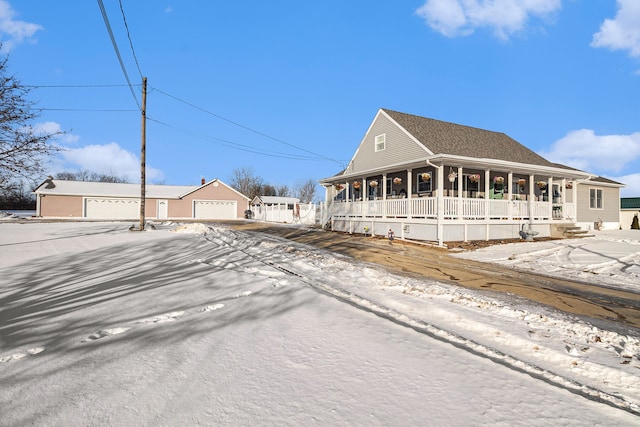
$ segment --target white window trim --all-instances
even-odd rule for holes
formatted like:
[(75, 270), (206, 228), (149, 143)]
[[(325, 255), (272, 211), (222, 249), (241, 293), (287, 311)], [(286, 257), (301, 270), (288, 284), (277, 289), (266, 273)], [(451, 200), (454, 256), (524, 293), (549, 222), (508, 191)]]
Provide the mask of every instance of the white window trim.
[(374, 146), (375, 152), (377, 152), (382, 151), (386, 149), (386, 134), (381, 134), (374, 137)]
[[(600, 188), (592, 187), (590, 188), (589, 189), (589, 208), (592, 210), (604, 210), (603, 190)], [(594, 199), (596, 206), (592, 206), (592, 202), (591, 193), (592, 190), (596, 192), (596, 196)], [(600, 194), (600, 198), (599, 196), (600, 203), (600, 207), (597, 207), (598, 193), (599, 192)]]

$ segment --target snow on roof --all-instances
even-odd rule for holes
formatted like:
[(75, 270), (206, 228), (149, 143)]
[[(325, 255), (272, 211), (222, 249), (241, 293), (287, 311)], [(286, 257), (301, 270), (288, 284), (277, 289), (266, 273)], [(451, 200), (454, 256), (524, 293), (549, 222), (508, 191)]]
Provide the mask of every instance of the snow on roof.
[(260, 204), (260, 203), (269, 205), (276, 204), (292, 204), (301, 202), (298, 198), (292, 197), (269, 196), (257, 196), (253, 199), (252, 204)]
[[(116, 197), (140, 197), (141, 184), (123, 183), (89, 182), (83, 181), (47, 180), (34, 191), (38, 194), (52, 195), (87, 196)], [(200, 187), (198, 186), (180, 186), (147, 184), (145, 187), (146, 193), (146, 197), (153, 198), (160, 198), (175, 199)]]

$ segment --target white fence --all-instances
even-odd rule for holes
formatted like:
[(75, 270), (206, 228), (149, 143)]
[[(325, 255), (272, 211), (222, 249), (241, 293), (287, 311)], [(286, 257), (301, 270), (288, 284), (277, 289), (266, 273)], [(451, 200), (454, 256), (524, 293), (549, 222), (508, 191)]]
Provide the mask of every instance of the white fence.
[(260, 221), (284, 223), (293, 223), (313, 225), (317, 223), (319, 219), (317, 216), (317, 208), (315, 204), (308, 204), (298, 203), (293, 206), (293, 209), (288, 208), (288, 206), (283, 204), (279, 205), (264, 205), (252, 206), (251, 210), (253, 214), (253, 218)]

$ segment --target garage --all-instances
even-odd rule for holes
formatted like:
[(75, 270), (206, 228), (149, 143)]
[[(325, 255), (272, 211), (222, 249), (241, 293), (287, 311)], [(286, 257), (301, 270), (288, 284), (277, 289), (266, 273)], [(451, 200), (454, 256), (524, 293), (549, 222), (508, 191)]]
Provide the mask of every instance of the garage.
[(237, 219), (237, 201), (221, 200), (209, 200), (207, 201), (194, 201), (194, 218), (199, 219)]
[(102, 219), (134, 219), (140, 216), (140, 208), (139, 199), (113, 198), (85, 198), (85, 218)]
[[(82, 181), (67, 181), (49, 177), (34, 190), (36, 197), (36, 215), (45, 218), (88, 218), (98, 220), (131, 220), (140, 218), (141, 185), (133, 183), (113, 183)], [(200, 185), (189, 185), (185, 186), (149, 184), (145, 185), (145, 218), (159, 220), (184, 220), (188, 219), (231, 220), (242, 218), (244, 213), (249, 207), (249, 198), (217, 179), (207, 182), (202, 179)]]

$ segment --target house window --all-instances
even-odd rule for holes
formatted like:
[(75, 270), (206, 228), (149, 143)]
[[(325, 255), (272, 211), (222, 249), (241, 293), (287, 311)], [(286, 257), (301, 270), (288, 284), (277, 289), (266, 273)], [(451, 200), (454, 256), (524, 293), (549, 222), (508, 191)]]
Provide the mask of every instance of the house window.
[(432, 190), (432, 174), (430, 173), (419, 173), (421, 174), (417, 174), (417, 189), (418, 193), (427, 192), (433, 191)]
[(382, 134), (375, 137), (375, 152), (381, 151), (385, 150), (386, 146), (386, 134)]
[(593, 209), (603, 209), (602, 198), (602, 189), (598, 189), (592, 188), (590, 190), (590, 208)]

